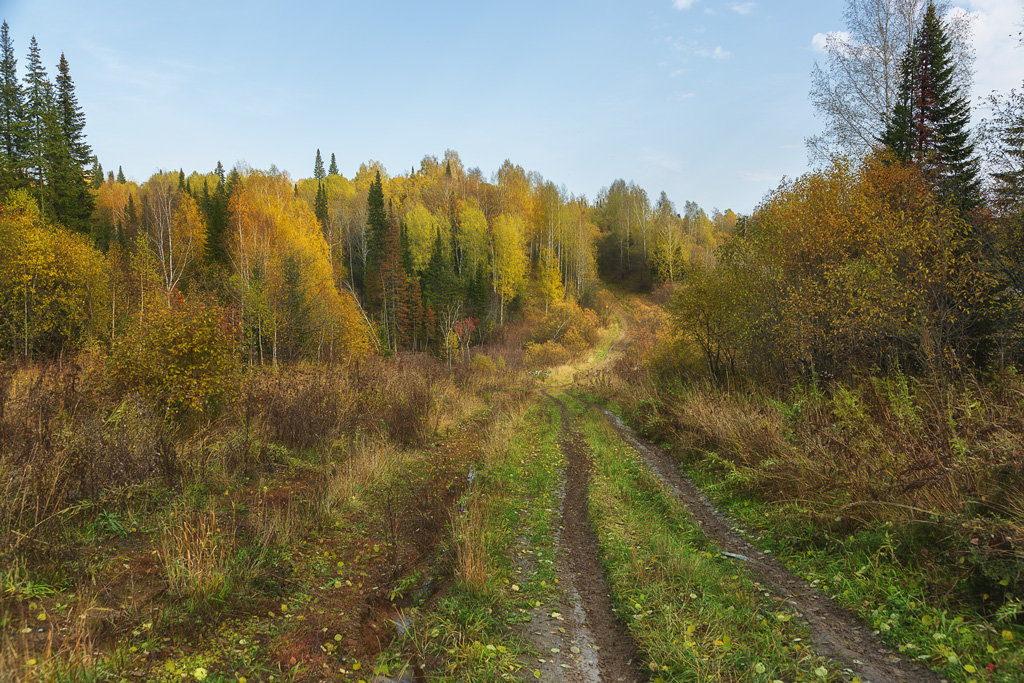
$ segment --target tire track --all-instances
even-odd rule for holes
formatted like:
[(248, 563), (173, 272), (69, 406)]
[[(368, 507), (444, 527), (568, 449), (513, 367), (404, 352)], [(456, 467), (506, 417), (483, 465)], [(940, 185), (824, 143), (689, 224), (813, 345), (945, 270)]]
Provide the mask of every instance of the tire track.
[[(601, 565), (598, 539), (590, 523), (588, 508), (588, 495), (592, 466), (591, 454), (581, 435), (570, 427), (570, 414), (565, 404), (549, 395), (547, 399), (557, 401), (562, 417), (561, 447), (566, 460), (566, 477), (561, 513), (559, 576), (565, 603), (561, 650), (554, 663), (561, 671), (553, 672), (551, 666), (543, 672), (548, 680), (571, 681), (575, 683), (631, 683), (645, 680), (637, 664), (636, 648), (628, 632), (616, 619)], [(559, 630), (547, 628), (554, 623), (545, 615), (534, 615), (533, 636), (544, 643), (544, 630), (554, 635)]]
[(749, 542), (717, 511), (700, 490), (680, 471), (676, 462), (668, 453), (642, 440), (614, 413), (602, 408), (603, 413), (616, 431), (642, 458), (655, 475), (674, 492), (678, 499), (684, 504), (703, 532), (723, 550), (746, 558), (744, 565), (768, 589), (792, 605), (807, 626), (817, 652), (834, 660), (867, 682), (935, 683), (942, 680), (937, 674), (918, 663), (903, 658), (882, 642), (850, 611), (843, 608)]

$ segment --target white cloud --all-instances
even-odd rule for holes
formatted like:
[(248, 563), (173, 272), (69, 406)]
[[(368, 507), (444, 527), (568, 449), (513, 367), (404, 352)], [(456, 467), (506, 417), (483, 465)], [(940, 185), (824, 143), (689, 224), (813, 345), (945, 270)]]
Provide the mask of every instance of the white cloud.
[(691, 8), (698, 0), (673, 0), (673, 6), (678, 10), (687, 10)]
[(993, 91), (1006, 92), (1012, 88), (1020, 88), (1024, 79), (1024, 48), (1018, 37), (1024, 18), (1024, 8), (1019, 0), (965, 0), (966, 7), (954, 8), (953, 12), (969, 11), (973, 18), (972, 24), (976, 51), (974, 93), (975, 97), (984, 97)]
[(709, 7), (706, 7), (703, 14), (712, 16), (717, 15), (717, 13), (713, 8)]
[(713, 48), (699, 46), (694, 42), (688, 43), (677, 43), (675, 46), (677, 50), (685, 54), (692, 54), (699, 57), (720, 60), (728, 59), (732, 57), (732, 53), (721, 46), (717, 46)]
[(829, 40), (837, 40), (841, 43), (849, 43), (851, 39), (851, 34), (846, 31), (833, 31), (826, 34), (820, 32), (815, 34), (812, 39), (811, 44), (812, 49), (818, 52), (825, 53)]
[(744, 15), (750, 14), (756, 6), (756, 2), (733, 2), (729, 4), (731, 10), (739, 14)]

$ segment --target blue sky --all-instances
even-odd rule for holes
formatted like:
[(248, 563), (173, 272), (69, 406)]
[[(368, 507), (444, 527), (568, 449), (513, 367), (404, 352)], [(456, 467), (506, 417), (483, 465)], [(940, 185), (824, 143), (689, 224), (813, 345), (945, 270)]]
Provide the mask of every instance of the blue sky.
[[(240, 160), (260, 169), (274, 164), (297, 177), (310, 176), (315, 149), (336, 153), (342, 173), (350, 176), (364, 160), (378, 159), (392, 172), (405, 172), (425, 155), (456, 148), (467, 167), (479, 167), (488, 178), (506, 158), (590, 198), (618, 176), (638, 182), (654, 197), (664, 189), (678, 205), (691, 198), (705, 206), (750, 211), (781, 177), (806, 171), (804, 139), (819, 127), (807, 99), (815, 35), (842, 28), (843, 1), (747, 0), (686, 0), (466, 2), (85, 2), (78, 0), (0, 0), (0, 15), (9, 22), (22, 67), (30, 35), (36, 35), (51, 74), (62, 50), (67, 56), (87, 118), (87, 136), (107, 171), (122, 164), (127, 175), (141, 181), (159, 168), (211, 170), (219, 159), (229, 166)], [(962, 5), (980, 16), (979, 88), (1019, 86), (1024, 75), (1024, 50), (1016, 50), (1009, 36), (1021, 13), (1021, 0), (963, 0)]]

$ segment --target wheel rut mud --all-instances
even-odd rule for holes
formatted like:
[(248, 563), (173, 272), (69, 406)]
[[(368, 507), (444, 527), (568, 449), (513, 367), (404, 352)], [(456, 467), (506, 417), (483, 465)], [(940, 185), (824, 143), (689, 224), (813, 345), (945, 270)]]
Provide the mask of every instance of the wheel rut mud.
[(590, 523), (588, 508), (588, 493), (592, 467), (591, 454), (581, 435), (570, 427), (570, 416), (565, 404), (549, 396), (558, 403), (562, 417), (561, 447), (566, 460), (566, 477), (561, 504), (561, 527), (558, 542), (560, 548), (558, 570), (563, 606), (561, 613), (550, 614), (536, 609), (530, 626), (530, 637), (542, 652), (559, 651), (556, 656), (543, 662), (540, 671), (544, 680), (568, 681), (574, 683), (630, 683), (646, 680), (639, 667), (635, 646), (628, 632), (615, 616), (600, 560), (598, 539)]
[(724, 551), (745, 557), (744, 565), (762, 585), (793, 606), (809, 629), (816, 652), (832, 659), (860, 677), (866, 683), (900, 682), (913, 683), (936, 682), (944, 680), (921, 664), (903, 658), (882, 642), (850, 611), (843, 608), (745, 539), (712, 505), (700, 490), (680, 470), (673, 457), (664, 451), (642, 440), (611, 411), (603, 410), (605, 416), (625, 441), (637, 451), (656, 476), (669, 487), (687, 508), (703, 532)]

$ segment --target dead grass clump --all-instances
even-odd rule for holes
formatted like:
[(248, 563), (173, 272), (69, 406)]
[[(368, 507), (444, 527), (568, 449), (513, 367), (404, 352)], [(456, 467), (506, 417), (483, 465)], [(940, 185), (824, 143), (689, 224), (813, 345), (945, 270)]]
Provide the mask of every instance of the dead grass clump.
[(1024, 405), (1011, 394), (969, 382), (956, 386), (936, 386), (898, 374), (882, 378), (866, 377), (853, 384), (833, 383), (825, 389), (813, 384), (796, 388), (783, 400), (747, 393), (725, 391), (710, 384), (695, 384), (660, 397), (658, 421), (672, 431), (671, 439), (687, 457), (702, 458), (730, 471), (732, 483), (774, 501), (812, 501), (824, 520), (865, 527), (887, 522), (930, 525), (949, 548), (959, 546), (959, 552), (999, 557), (1024, 556), (1024, 507), (1020, 503), (1024, 482)]
[(326, 368), (310, 366), (297, 366), (274, 372), (261, 373), (250, 381), (246, 393), (247, 412), (258, 416), (273, 440), (295, 449), (326, 447), (344, 435), (363, 431), (381, 433), (401, 446), (418, 446), (428, 441), (436, 431), (462, 416), (462, 408), (469, 400), (452, 381), (452, 374), (445, 366), (426, 354), (406, 354), (392, 359), (370, 358), (352, 366)]
[(734, 461), (739, 466), (759, 466), (766, 461), (787, 457), (791, 447), (784, 438), (783, 419), (778, 412), (753, 398), (740, 394), (730, 394), (719, 391), (709, 384), (698, 384), (691, 386), (664, 406), (661, 418), (668, 421), (675, 429), (685, 450), (715, 450)]
[(261, 413), (271, 438), (291, 448), (306, 449), (335, 438), (351, 421), (357, 387), (353, 385), (353, 376), (342, 368), (329, 368), (297, 365), (278, 372), (260, 371), (248, 382), (245, 392), (245, 404), (255, 406)]
[(0, 429), (0, 539), (3, 548), (16, 549), (29, 545), (49, 530), (60, 525), (88, 499), (93, 498), (112, 488), (140, 482), (158, 475), (172, 476), (177, 468), (175, 447), (162, 419), (148, 402), (131, 393), (114, 405), (95, 405), (78, 391), (79, 369), (73, 366), (55, 367), (44, 370), (28, 369), (22, 377), (14, 376), (10, 382)]
[(484, 592), (487, 582), (487, 556), (488, 540), (486, 536), (486, 515), (484, 506), (478, 498), (474, 497), (468, 504), (464, 512), (454, 518), (453, 525), (456, 544), (456, 575), (459, 582), (472, 594), (479, 595)]
[(190, 514), (179, 510), (174, 513), (162, 535), (158, 550), (169, 590), (173, 595), (186, 599), (193, 609), (224, 600), (232, 587), (231, 558), (235, 550), (235, 533), (226, 533), (218, 528), (216, 516), (212, 510), (201, 514)]
[(351, 436), (348, 442), (337, 449), (344, 453), (344, 457), (325, 474), (320, 499), (326, 513), (333, 514), (357, 499), (360, 493), (373, 482), (381, 480), (394, 468), (400, 460), (398, 451), (390, 441), (380, 439), (364, 432)]
[(386, 428), (388, 436), (397, 444), (408, 446), (422, 445), (432, 435), (431, 420), (435, 407), (436, 398), (434, 389), (426, 378), (417, 373), (405, 373), (399, 382), (393, 382), (390, 388), (395, 392), (383, 401), (382, 420)]
[(291, 497), (286, 498), (283, 505), (276, 505), (267, 495), (259, 495), (251, 511), (250, 518), (254, 533), (254, 544), (257, 548), (269, 550), (276, 550), (289, 547), (296, 536), (295, 519)]

